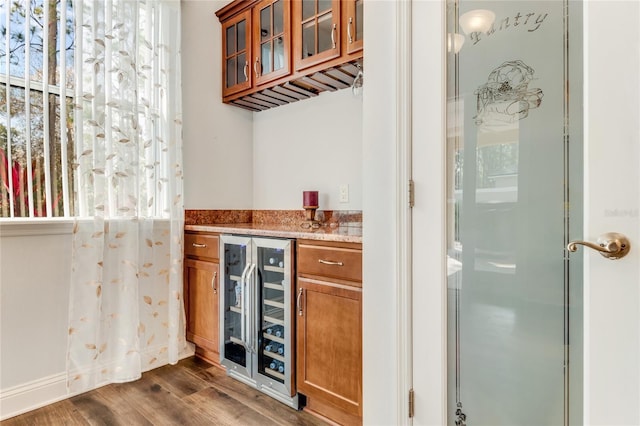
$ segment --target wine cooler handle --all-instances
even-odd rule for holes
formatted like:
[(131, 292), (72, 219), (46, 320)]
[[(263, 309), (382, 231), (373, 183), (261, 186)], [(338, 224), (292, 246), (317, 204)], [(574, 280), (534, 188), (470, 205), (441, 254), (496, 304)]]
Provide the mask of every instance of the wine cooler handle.
[(255, 315), (256, 311), (255, 302), (255, 279), (251, 279), (256, 266), (253, 262), (250, 266), (246, 276), (247, 290), (248, 308), (247, 321), (248, 319), (247, 333), (246, 331), (247, 340), (245, 341), (247, 349), (251, 352), (256, 352), (255, 344)]
[(246, 347), (246, 341), (245, 337), (246, 329), (245, 310), (246, 302), (246, 278), (247, 272), (251, 264), (247, 264), (245, 267), (241, 276), (240, 284), (241, 288), (241, 340)]
[(300, 288), (298, 293), (297, 300), (298, 315), (301, 316), (303, 316), (303, 312), (301, 302), (302, 297), (304, 289), (302, 288)]
[(211, 281), (211, 286), (213, 290), (214, 294), (217, 294), (217, 288), (215, 284), (217, 277), (217, 271), (214, 271), (214, 274)]

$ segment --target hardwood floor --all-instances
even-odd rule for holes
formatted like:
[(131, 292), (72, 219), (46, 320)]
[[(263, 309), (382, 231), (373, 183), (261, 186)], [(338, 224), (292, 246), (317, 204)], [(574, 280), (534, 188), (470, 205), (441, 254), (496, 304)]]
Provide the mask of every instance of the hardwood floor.
[(1, 422), (2, 426), (35, 425), (248, 425), (305, 425), (312, 426), (327, 424), (306, 412), (296, 411), (253, 389), (227, 376), (224, 371), (196, 358), (188, 358), (173, 366), (166, 366), (144, 373), (139, 381), (122, 384), (112, 384)]

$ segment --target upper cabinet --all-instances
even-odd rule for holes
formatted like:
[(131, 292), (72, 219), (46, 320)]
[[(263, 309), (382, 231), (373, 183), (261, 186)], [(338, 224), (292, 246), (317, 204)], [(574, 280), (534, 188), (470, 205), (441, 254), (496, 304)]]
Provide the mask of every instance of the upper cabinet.
[(297, 71), (340, 57), (341, 52), (341, 2), (337, 0), (298, 0), (293, 2), (295, 67)]
[(344, 19), (346, 28), (346, 45), (347, 53), (351, 54), (363, 50), (364, 25), (363, 18), (364, 0), (348, 0), (344, 2), (346, 14)]
[(290, 3), (284, 0), (262, 0), (253, 8), (253, 45), (255, 54), (253, 69), (256, 86), (260, 85), (290, 74), (291, 70), (290, 48), (291, 44), (290, 35)]
[(363, 0), (236, 0), (216, 12), (222, 26), (222, 94), (224, 102), (254, 111), (258, 111), (316, 96), (323, 91), (333, 91), (351, 86), (362, 64), (363, 52)]
[(227, 96), (248, 89), (252, 88), (252, 76), (250, 71), (251, 51), (251, 15), (250, 11), (246, 11), (230, 19), (222, 24), (223, 61), (222, 66), (223, 96)]

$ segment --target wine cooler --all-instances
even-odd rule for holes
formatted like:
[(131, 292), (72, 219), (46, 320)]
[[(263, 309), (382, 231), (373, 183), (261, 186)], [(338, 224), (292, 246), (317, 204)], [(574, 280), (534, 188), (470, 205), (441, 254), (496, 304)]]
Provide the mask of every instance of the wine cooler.
[(295, 387), (292, 293), (293, 261), (293, 240), (222, 235), (220, 239), (220, 253), (224, 255), (224, 285), (220, 294), (220, 350), (221, 364), (226, 368), (229, 375), (253, 387), (294, 408), (298, 409), (298, 398)]

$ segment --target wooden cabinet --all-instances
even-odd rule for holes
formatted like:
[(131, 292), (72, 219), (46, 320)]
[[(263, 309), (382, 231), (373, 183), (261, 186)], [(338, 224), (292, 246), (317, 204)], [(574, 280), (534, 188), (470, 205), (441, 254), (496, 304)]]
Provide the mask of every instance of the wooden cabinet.
[(253, 69), (256, 87), (291, 73), (291, 63), (290, 52), (291, 40), (290, 17), (290, 7), (289, 2), (282, 0), (261, 0), (253, 9), (253, 44), (254, 58)]
[(363, 50), (363, 0), (236, 0), (216, 12), (222, 26), (222, 67), (223, 101), (255, 112), (315, 96), (326, 90), (333, 91), (349, 87), (353, 82), (362, 64)]
[(252, 56), (251, 45), (251, 15), (250, 11), (246, 11), (230, 19), (222, 24), (222, 37), (223, 51), (222, 66), (223, 96), (227, 96), (248, 89), (252, 88), (252, 74), (250, 70), (250, 65)]
[(361, 424), (362, 408), (362, 276), (361, 244), (349, 243), (331, 243), (299, 239), (297, 247), (297, 316), (297, 370), (296, 374), (298, 391), (307, 397), (307, 409), (340, 424)]
[(337, 0), (293, 0), (295, 69), (298, 71), (339, 57), (341, 53), (341, 2)]
[(186, 330), (187, 340), (196, 344), (196, 355), (203, 358), (212, 363), (219, 364), (219, 295), (219, 237), (215, 234), (186, 232), (185, 237), (184, 286), (184, 295), (186, 318)]
[[(291, 44), (290, 15), (290, 2), (285, 0), (262, 0), (258, 2), (234, 2), (221, 10), (231, 9), (221, 17), (222, 33), (222, 71), (223, 99), (238, 92), (245, 92), (273, 80), (290, 74), (291, 70), (290, 48)], [(238, 8), (253, 5), (248, 10)]]
[(348, 54), (362, 51), (363, 47), (364, 33), (364, 21), (363, 17), (364, 5), (364, 0), (344, 0), (345, 10), (345, 15), (343, 27), (346, 28), (346, 49)]
[(361, 53), (363, 49), (364, 29), (364, 0), (293, 0), (293, 45), (295, 70), (299, 71), (329, 61), (333, 64), (337, 58), (352, 58), (354, 54)]

